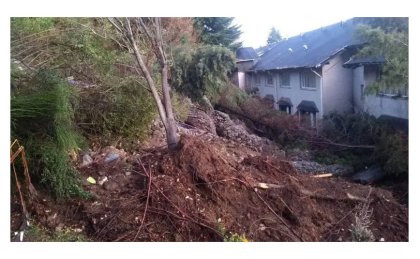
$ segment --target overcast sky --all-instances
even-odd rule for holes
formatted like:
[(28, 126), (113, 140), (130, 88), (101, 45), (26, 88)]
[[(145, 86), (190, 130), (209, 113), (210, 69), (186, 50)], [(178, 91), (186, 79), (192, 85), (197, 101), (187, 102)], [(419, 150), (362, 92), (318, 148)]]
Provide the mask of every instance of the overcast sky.
[(265, 45), (271, 28), (274, 27), (278, 29), (282, 37), (291, 37), (299, 34), (305, 32), (338, 22), (347, 20), (352, 16), (334, 15), (327, 16), (310, 17), (283, 15), (274, 16), (270, 15), (264, 16), (250, 16), (236, 17), (233, 23), (240, 25), (242, 33), (240, 41), (243, 41), (243, 47), (252, 47), (256, 48)]

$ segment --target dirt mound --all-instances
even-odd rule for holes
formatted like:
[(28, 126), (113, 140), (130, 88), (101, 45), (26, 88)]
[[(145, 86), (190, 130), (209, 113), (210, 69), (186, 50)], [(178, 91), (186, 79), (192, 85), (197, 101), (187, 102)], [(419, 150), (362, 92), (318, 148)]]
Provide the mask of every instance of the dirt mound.
[(376, 240), (395, 241), (408, 241), (408, 215), (407, 208), (396, 201), (390, 192), (380, 189), (347, 182), (339, 178), (316, 178), (299, 174), (288, 161), (256, 154), (243, 147), (231, 146), (217, 138), (205, 142), (202, 137), (182, 136), (179, 150), (171, 153), (161, 149), (150, 150), (127, 158), (132, 168), (126, 169), (127, 165), (119, 165), (109, 166), (107, 171), (97, 167), (84, 169), (83, 176), (99, 177), (99, 172), (105, 171), (108, 176), (119, 184), (117, 190), (109, 190), (98, 185), (86, 186), (97, 198), (93, 201), (77, 201), (66, 205), (67, 212), (57, 209), (57, 216), (69, 224), (79, 224), (93, 241), (218, 241), (235, 239), (258, 241), (352, 241), (352, 234), (350, 230), (363, 204), (367, 205), (369, 226)]

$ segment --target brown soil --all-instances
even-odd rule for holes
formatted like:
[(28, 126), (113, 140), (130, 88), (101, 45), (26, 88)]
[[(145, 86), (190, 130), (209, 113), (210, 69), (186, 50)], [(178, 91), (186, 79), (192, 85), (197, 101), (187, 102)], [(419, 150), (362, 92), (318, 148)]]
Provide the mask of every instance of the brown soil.
[[(234, 233), (246, 236), (250, 241), (352, 241), (350, 229), (355, 222), (355, 215), (363, 202), (370, 202), (369, 207), (372, 211), (369, 228), (377, 240), (382, 238), (386, 241), (408, 241), (408, 209), (394, 198), (391, 192), (382, 189), (348, 182), (340, 178), (315, 178), (298, 174), (288, 162), (275, 157), (263, 156), (247, 148), (219, 138), (182, 136), (179, 150), (171, 153), (163, 149), (152, 149), (128, 158), (126, 163), (118, 161), (113, 164), (92, 166), (81, 170), (83, 179), (91, 176), (96, 179), (105, 174), (109, 180), (109, 187), (97, 185), (86, 185), (86, 189), (96, 196), (94, 200), (75, 200), (61, 204), (45, 200), (31, 207), (37, 222), (52, 229), (65, 225), (82, 228), (91, 240), (98, 241), (220, 241)], [(151, 184), (145, 220), (142, 222), (148, 194), (149, 179)], [(271, 188), (265, 189), (259, 187), (260, 183), (272, 184)], [(150, 171), (152, 178), (147, 177)]]

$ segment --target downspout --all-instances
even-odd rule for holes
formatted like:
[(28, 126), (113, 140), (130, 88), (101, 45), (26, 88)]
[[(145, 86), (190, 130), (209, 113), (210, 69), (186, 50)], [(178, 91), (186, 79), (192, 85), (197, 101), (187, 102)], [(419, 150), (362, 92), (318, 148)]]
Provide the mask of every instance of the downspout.
[(275, 91), (275, 95), (274, 106), (277, 111), (278, 109), (277, 103), (278, 99), (278, 88), (277, 90), (278, 86), (277, 88), (278, 85), (279, 77), (278, 73), (273, 73), (278, 76), (275, 77), (275, 82), (272, 83), (274, 83)]
[[(320, 96), (321, 104), (320, 110), (321, 118), (324, 114), (323, 113), (323, 79), (322, 75), (321, 75), (317, 72), (312, 69), (311, 70), (312, 72), (320, 78)], [(322, 71), (322, 67), (321, 65), (321, 69)]]
[[(320, 109), (320, 116), (322, 120), (323, 114), (323, 93), (322, 95), (323, 89), (323, 80), (322, 76), (311, 68), (311, 71), (320, 78), (320, 104), (321, 102)], [(315, 124), (315, 126), (318, 134), (318, 128), (316, 124), (316, 117), (314, 118)], [(322, 70), (322, 65), (321, 67), (321, 72)]]

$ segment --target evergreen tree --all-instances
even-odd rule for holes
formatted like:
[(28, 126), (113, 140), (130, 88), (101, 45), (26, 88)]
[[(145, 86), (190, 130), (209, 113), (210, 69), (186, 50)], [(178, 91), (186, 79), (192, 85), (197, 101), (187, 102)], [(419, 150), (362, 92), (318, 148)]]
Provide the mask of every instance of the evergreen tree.
[(279, 42), (283, 39), (282, 38), (279, 31), (273, 27), (272, 27), (267, 40), (267, 44), (271, 44)]
[(241, 47), (242, 43), (237, 41), (242, 33), (240, 30), (240, 26), (236, 25), (232, 25), (234, 17), (198, 17), (194, 19), (194, 24), (199, 36), (200, 41), (204, 44), (213, 45), (221, 45), (226, 47), (232, 50), (236, 50), (237, 48)]

